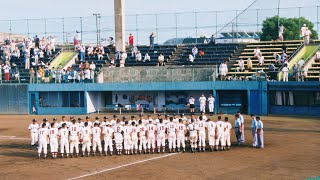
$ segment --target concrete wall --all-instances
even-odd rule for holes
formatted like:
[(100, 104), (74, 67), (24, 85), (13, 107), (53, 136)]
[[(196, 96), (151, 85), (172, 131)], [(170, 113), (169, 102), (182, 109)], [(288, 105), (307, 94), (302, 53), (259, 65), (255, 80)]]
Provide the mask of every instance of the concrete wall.
[(28, 92), (28, 85), (19, 85), (3, 84), (1, 85), (0, 86), (0, 91), (1, 95), (0, 100), (0, 114), (27, 114), (29, 113), (28, 108), (29, 101)]

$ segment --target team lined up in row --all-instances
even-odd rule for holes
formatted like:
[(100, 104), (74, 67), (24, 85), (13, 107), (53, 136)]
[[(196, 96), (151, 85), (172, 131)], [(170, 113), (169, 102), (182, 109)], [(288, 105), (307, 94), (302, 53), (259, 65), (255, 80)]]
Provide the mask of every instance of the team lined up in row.
[[(165, 152), (166, 142), (167, 139), (169, 152), (173, 152), (182, 150), (184, 153), (186, 146), (186, 140), (190, 140), (191, 152), (195, 152), (199, 145), (199, 151), (205, 151), (206, 145), (206, 137), (208, 137), (209, 145), (211, 150), (223, 150), (230, 149), (231, 144), (230, 139), (230, 132), (232, 125), (228, 122), (228, 118), (223, 122), (219, 115), (217, 123), (209, 119), (203, 114), (196, 119), (193, 114), (189, 120), (182, 114), (179, 120), (175, 115), (169, 118), (168, 114), (163, 120), (160, 113), (157, 119), (153, 120), (149, 114), (147, 120), (143, 119), (141, 114), (139, 120), (135, 120), (133, 115), (129, 121), (124, 117), (122, 121), (114, 115), (112, 120), (108, 121), (108, 117), (104, 117), (104, 121), (100, 123), (98, 116), (95, 122), (90, 122), (90, 117), (86, 116), (86, 122), (82, 122), (80, 117), (77, 123), (74, 117), (70, 117), (70, 122), (66, 120), (65, 116), (62, 117), (62, 121), (58, 123), (56, 118), (53, 119), (53, 123), (49, 124), (46, 118), (39, 126), (34, 119), (29, 128), (31, 135), (31, 145), (33, 146), (38, 142), (38, 157), (40, 157), (42, 150), (45, 158), (47, 155), (47, 146), (50, 142), (50, 147), (53, 159), (57, 157), (59, 144), (60, 148), (61, 157), (64, 157), (64, 152), (67, 156), (72, 156), (75, 149), (76, 157), (79, 155), (79, 147), (81, 147), (83, 157), (86, 152), (89, 157), (92, 148), (93, 155), (96, 155), (97, 149), (102, 156), (102, 146), (104, 143), (104, 150), (106, 156), (108, 153), (113, 154), (113, 145), (115, 144), (117, 154), (122, 154), (123, 149), (126, 155), (131, 154), (144, 153)], [(237, 113), (235, 123), (236, 135), (239, 145), (241, 142), (241, 134), (243, 134), (243, 125)]]

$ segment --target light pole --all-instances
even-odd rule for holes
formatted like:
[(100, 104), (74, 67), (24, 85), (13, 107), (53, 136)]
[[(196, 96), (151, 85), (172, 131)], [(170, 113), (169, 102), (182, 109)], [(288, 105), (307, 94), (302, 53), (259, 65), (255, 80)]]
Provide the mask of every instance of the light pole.
[(98, 22), (98, 18), (102, 17), (100, 15), (100, 13), (95, 13), (92, 15), (96, 17), (96, 31), (97, 41), (97, 45), (99, 45), (100, 31), (98, 25), (99, 27)]
[(279, 17), (280, 9), (280, 4), (281, 0), (279, 0), (278, 3), (278, 16), (277, 14), (278, 20), (278, 30), (280, 27), (280, 15)]

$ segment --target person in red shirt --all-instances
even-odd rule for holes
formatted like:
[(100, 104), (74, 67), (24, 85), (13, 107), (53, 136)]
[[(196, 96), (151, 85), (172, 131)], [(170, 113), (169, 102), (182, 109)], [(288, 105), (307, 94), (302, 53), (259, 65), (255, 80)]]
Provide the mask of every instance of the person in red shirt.
[(129, 46), (130, 50), (132, 50), (134, 46), (134, 37), (130, 32), (129, 41)]

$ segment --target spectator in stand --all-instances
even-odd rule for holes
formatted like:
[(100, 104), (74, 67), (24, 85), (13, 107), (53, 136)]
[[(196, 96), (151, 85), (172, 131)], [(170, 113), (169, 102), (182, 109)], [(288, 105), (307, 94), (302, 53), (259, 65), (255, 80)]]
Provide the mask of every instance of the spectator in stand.
[(138, 49), (135, 45), (131, 50), (131, 57), (135, 57), (135, 56), (138, 51)]
[(90, 67), (90, 65), (88, 61), (86, 61), (84, 65), (84, 69), (89, 69)]
[(43, 79), (44, 81), (44, 78), (45, 72), (41, 66), (40, 66), (38, 70), (40, 77), (40, 81), (37, 82), (42, 82)]
[(90, 58), (92, 58), (94, 55), (93, 51), (94, 53), (94, 49), (92, 45), (90, 45), (87, 49), (87, 56)]
[(98, 53), (97, 57), (98, 55), (98, 60), (103, 60), (103, 55), (105, 54), (103, 46), (100, 46), (98, 49)]
[(90, 78), (91, 78), (90, 74), (90, 70), (89, 69), (85, 69), (84, 71), (84, 75), (85, 79), (84, 81), (85, 83), (89, 83)]
[(287, 65), (286, 63), (282, 69), (283, 75), (283, 81), (286, 82), (288, 81), (288, 78), (289, 70), (287, 66)]
[(243, 72), (245, 68), (244, 61), (243, 59), (240, 59), (238, 62), (237, 72)]
[(153, 31), (149, 37), (150, 45), (150, 49), (153, 50), (154, 48), (154, 43), (155, 35)]
[(79, 67), (79, 69), (84, 69), (85, 66), (84, 66), (83, 62), (80, 62)]
[(304, 34), (304, 43), (305, 45), (309, 45), (310, 41), (310, 37), (312, 34), (312, 32), (307, 28)]
[(92, 61), (89, 68), (93, 70), (94, 72), (96, 68), (96, 67), (95, 63), (93, 62), (95, 61)]
[(198, 53), (198, 49), (195, 45), (192, 50), (192, 54), (194, 58), (195, 58)]
[[(40, 46), (39, 47), (40, 40), (37, 35), (34, 37), (35, 47), (39, 48)], [(29, 45), (28, 47), (30, 47)]]
[(305, 33), (308, 28), (305, 23), (301, 28), (300, 33), (300, 38), (301, 36), (304, 41), (305, 41)]
[[(25, 48), (23, 51), (23, 56), (25, 65), (25, 69), (30, 69), (30, 52), (28, 48)], [(36, 59), (35, 57), (35, 61), (38, 61)]]
[(274, 53), (273, 56), (275, 65), (278, 66), (279, 66), (281, 57), (278, 53)]
[(53, 52), (55, 52), (55, 40), (54, 36), (50, 36), (50, 46)]
[(188, 58), (188, 62), (193, 63), (194, 61), (194, 56), (190, 54), (189, 54)]
[(20, 77), (19, 68), (16, 64), (13, 64), (14, 70), (13, 74), (14, 72), (14, 76), (15, 80), (19, 80)]
[(108, 40), (109, 45), (106, 47), (113, 49), (115, 44), (114, 39), (113, 37), (109, 37)]
[(144, 57), (143, 63), (144, 62), (149, 61), (150, 63), (150, 59), (151, 59), (148, 53), (146, 53)]
[(258, 59), (259, 61), (258, 66), (261, 66), (259, 67), (263, 66), (264, 62), (264, 58), (265, 59), (263, 55), (261, 53), (259, 57), (258, 55)]
[(292, 76), (296, 79), (297, 82), (299, 78), (298, 72), (299, 70), (299, 66), (296, 64), (294, 64), (292, 68), (293, 74), (292, 72)]
[(284, 40), (283, 35), (286, 29), (283, 25), (282, 23), (281, 26), (279, 28), (279, 41), (283, 41)]
[(5, 76), (5, 81), (9, 81), (10, 79), (10, 73), (11, 67), (9, 62), (7, 61), (3, 67), (3, 69)]
[(275, 65), (272, 63), (270, 64), (268, 70), (269, 68), (269, 72), (275, 71)]
[(247, 61), (247, 67), (248, 71), (251, 71), (252, 67), (252, 62), (251, 58), (248, 58)]
[(257, 58), (261, 55), (260, 54), (262, 55), (261, 51), (258, 46), (257, 48), (256, 46), (256, 48), (253, 53), (255, 55), (252, 57), (259, 59)]
[(74, 49), (75, 50), (77, 50), (79, 47), (79, 42), (77, 38), (78, 37), (74, 37), (73, 41)]
[(134, 37), (130, 32), (129, 39), (129, 48), (131, 52), (134, 46)]
[(94, 83), (94, 78), (95, 74), (94, 70), (90, 69), (90, 83)]
[(307, 76), (307, 72), (305, 70), (303, 65), (300, 69), (299, 67), (299, 81), (304, 81)]
[(141, 51), (138, 51), (135, 56), (135, 58), (136, 62), (140, 62), (142, 60), (142, 56), (140, 52)]
[(213, 34), (209, 40), (209, 44), (214, 45), (216, 44), (216, 39), (214, 35)]
[(127, 54), (125, 50), (121, 55), (120, 67), (125, 67), (125, 63), (127, 58)]
[(299, 68), (302, 68), (303, 67), (305, 63), (305, 59), (303, 57), (302, 59), (298, 61)]
[(36, 73), (37, 77), (37, 83), (41, 83), (42, 79), (41, 73), (40, 70), (41, 67), (40, 66)]
[(32, 84), (35, 83), (35, 72), (32, 66), (29, 71), (30, 80), (30, 84), (31, 82)]
[(115, 60), (116, 60), (115, 64), (120, 64), (121, 56), (121, 52), (119, 51), (118, 50), (115, 56)]
[(51, 71), (52, 81), (54, 83), (56, 83), (57, 70), (54, 68), (56, 67), (52, 67)]
[(161, 53), (158, 58), (158, 66), (165, 66), (164, 59), (164, 57)]
[(283, 64), (287, 58), (287, 55), (284, 50), (282, 50), (281, 59), (281, 63)]
[(198, 53), (200, 57), (201, 57), (205, 55), (204, 51), (199, 51), (199, 53)]
[(52, 49), (50, 44), (47, 44), (45, 50), (46, 48), (47, 56), (50, 57), (52, 56)]
[(34, 64), (37, 65), (39, 64), (39, 58), (40, 50), (37, 48), (35, 48), (34, 51)]
[(49, 83), (50, 79), (49, 80), (50, 75), (50, 71), (48, 67), (45, 69), (44, 76), (44, 81), (45, 83)]
[(316, 57), (315, 62), (318, 61), (320, 62), (320, 51), (317, 51), (316, 53)]
[(110, 64), (109, 68), (114, 68), (115, 66), (115, 61), (113, 57), (110, 62)]
[(225, 62), (220, 64), (219, 69), (220, 80), (225, 80), (225, 78), (228, 72), (227, 61), (225, 61)]
[(85, 61), (85, 52), (86, 50), (84, 45), (82, 43), (79, 50), (80, 52), (80, 61)]
[(56, 74), (56, 78), (58, 83), (61, 83), (62, 77), (62, 67), (59, 67), (57, 70)]

